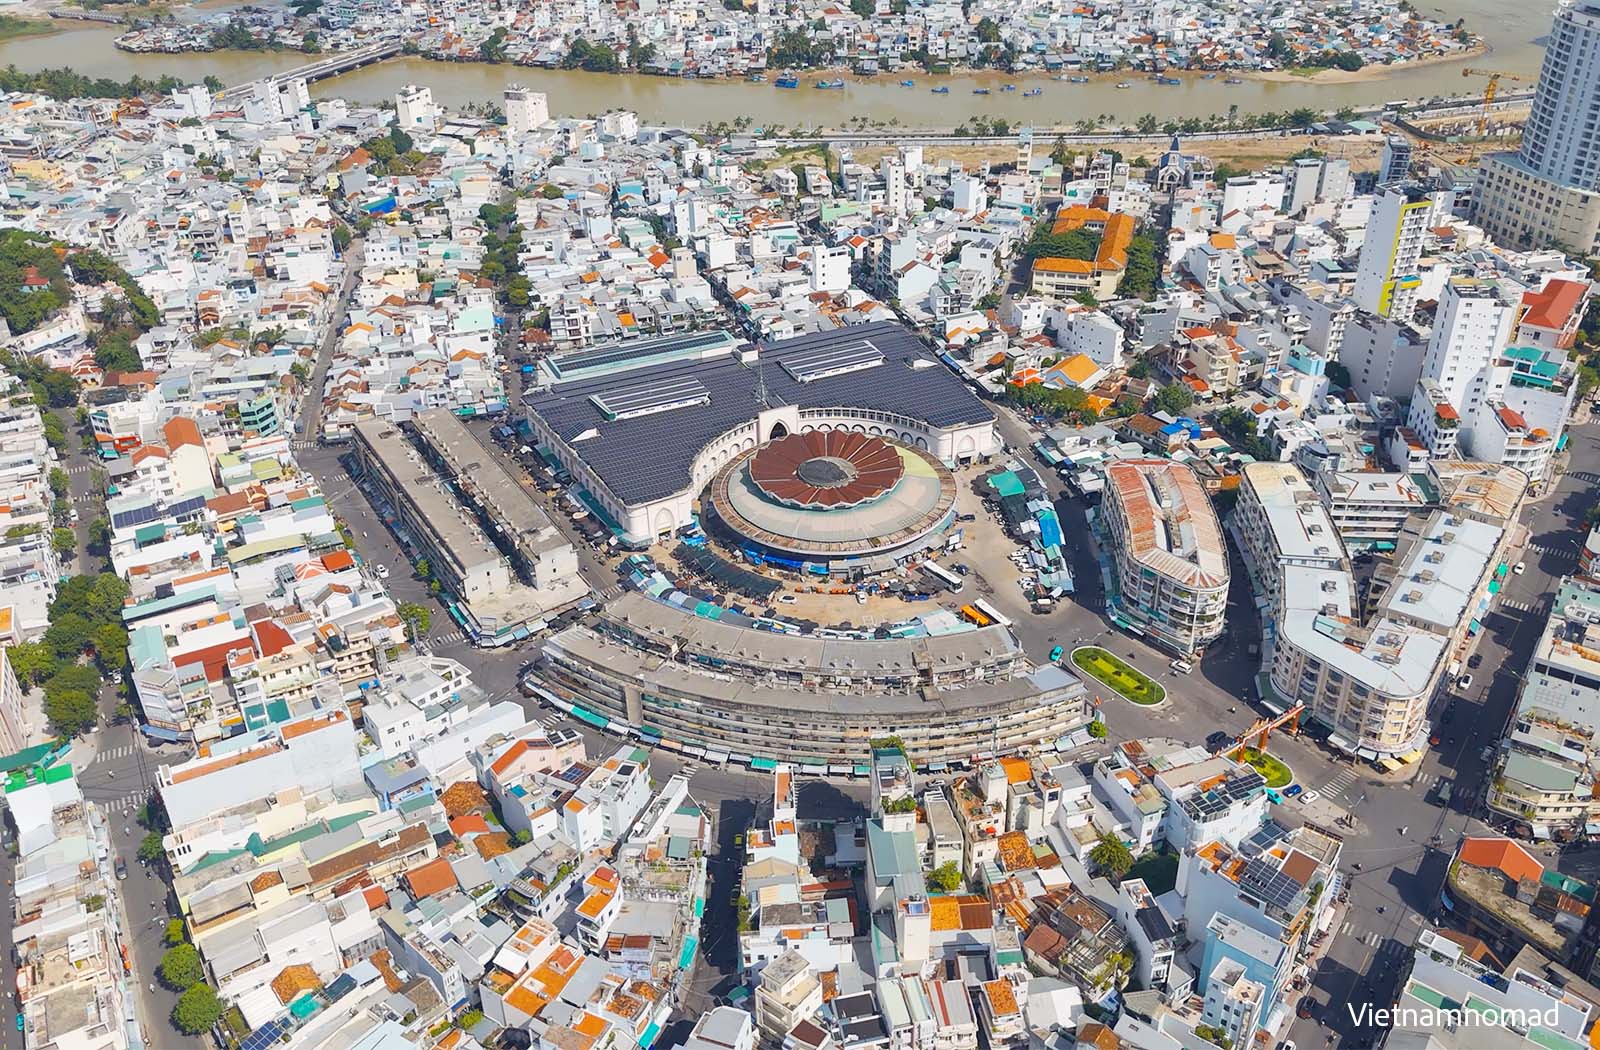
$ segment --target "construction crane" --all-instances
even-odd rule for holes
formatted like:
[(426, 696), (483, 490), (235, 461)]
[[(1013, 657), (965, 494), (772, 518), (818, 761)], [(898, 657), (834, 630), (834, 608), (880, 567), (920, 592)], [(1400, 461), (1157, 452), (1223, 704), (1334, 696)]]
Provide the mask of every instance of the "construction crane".
[(1499, 83), (1502, 79), (1511, 81), (1524, 82), (1531, 78), (1520, 75), (1499, 71), (1467, 67), (1462, 70), (1462, 77), (1483, 76), (1488, 78), (1482, 101), (1482, 109), (1478, 123), (1477, 137), (1481, 139), (1485, 133), (1490, 111), (1498, 90)]

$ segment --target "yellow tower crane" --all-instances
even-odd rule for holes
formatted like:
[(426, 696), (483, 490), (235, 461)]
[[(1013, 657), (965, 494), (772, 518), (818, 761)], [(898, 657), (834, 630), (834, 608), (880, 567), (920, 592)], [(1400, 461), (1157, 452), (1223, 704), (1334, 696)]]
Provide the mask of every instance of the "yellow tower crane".
[(1521, 82), (1531, 79), (1525, 76), (1499, 71), (1468, 67), (1462, 70), (1463, 77), (1482, 76), (1488, 78), (1482, 101), (1482, 110), (1478, 122), (1477, 137), (1481, 139), (1485, 133), (1490, 112), (1501, 80)]

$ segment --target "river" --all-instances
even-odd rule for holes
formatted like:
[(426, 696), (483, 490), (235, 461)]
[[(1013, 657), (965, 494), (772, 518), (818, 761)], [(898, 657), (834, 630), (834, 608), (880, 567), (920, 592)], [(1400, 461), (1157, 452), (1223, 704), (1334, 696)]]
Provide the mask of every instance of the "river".
[[(1223, 115), (1235, 104), (1241, 112), (1284, 111), (1307, 105), (1318, 110), (1476, 90), (1483, 80), (1463, 81), (1459, 61), (1400, 68), (1386, 75), (1348, 83), (1266, 82), (1247, 78), (1241, 85), (1186, 77), (1180, 86), (1159, 85), (1136, 74), (1112, 75), (1078, 86), (1041, 75), (1017, 76), (989, 73), (934, 77), (914, 75), (915, 87), (901, 87), (898, 76), (848, 77), (844, 90), (814, 90), (815, 75), (802, 78), (799, 90), (776, 89), (773, 84), (613, 75), (467, 63), (443, 63), (413, 57), (388, 61), (313, 85), (313, 94), (371, 101), (390, 98), (405, 83), (430, 85), (437, 101), (453, 104), (499, 98), (504, 85), (515, 81), (548, 94), (553, 114), (583, 116), (620, 108), (638, 112), (644, 119), (692, 127), (749, 116), (756, 124), (841, 128), (858, 116), (911, 128), (950, 127), (969, 117), (981, 116), (1040, 126), (1069, 123), (1106, 114), (1129, 124), (1146, 111), (1164, 117)], [(29, 70), (67, 65), (92, 75), (125, 79), (137, 73), (151, 79), (168, 73), (194, 81), (213, 74), (232, 85), (302, 64), (307, 56), (291, 53), (128, 54), (113, 47), (116, 28), (70, 22), (61, 33), (0, 43), (0, 62)], [(1450, 0), (1428, 12), (1448, 21), (1461, 17), (1491, 48), (1472, 64), (1535, 78), (1543, 55), (1537, 40), (1549, 31), (1553, 0), (1535, 0), (1534, 13), (1500, 0)], [(1032, 86), (1044, 88), (1041, 97), (1025, 98), (1021, 92)], [(931, 94), (933, 85), (949, 85), (948, 95)], [(972, 95), (974, 87), (990, 87), (990, 95)], [(1016, 92), (1001, 92), (1004, 82), (1018, 85)], [(1132, 86), (1117, 89), (1119, 78)]]

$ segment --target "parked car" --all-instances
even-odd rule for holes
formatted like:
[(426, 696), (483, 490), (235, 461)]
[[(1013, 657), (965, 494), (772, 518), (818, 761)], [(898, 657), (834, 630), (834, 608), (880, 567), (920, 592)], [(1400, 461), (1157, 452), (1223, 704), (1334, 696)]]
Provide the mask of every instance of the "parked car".
[(1473, 675), (1469, 673), (1458, 678), (1456, 684), (1458, 690), (1465, 691), (1470, 688), (1473, 682)]
[(390, 573), (386, 566), (382, 564), (378, 564), (376, 569), (377, 574), (380, 579), (389, 579)]
[(778, 601), (781, 604), (792, 604), (796, 603), (797, 599), (795, 595), (787, 593), (779, 596)]
[(1183, 674), (1189, 674), (1194, 670), (1193, 665), (1188, 661), (1181, 659), (1174, 659), (1169, 665), (1173, 671)]
[(1299, 799), (1304, 804), (1308, 804), (1314, 802), (1321, 797), (1317, 790), (1306, 791)]
[(1063, 654), (1064, 650), (1062, 646), (1056, 645), (1051, 650), (1049, 654), (1049, 661), (1056, 662), (1060, 660)]
[(1525, 562), (1519, 561), (1513, 568), (1513, 572), (1518, 575), (1524, 574), (1526, 567)]
[(1287, 797), (1295, 797), (1303, 793), (1303, 788), (1298, 784), (1293, 784), (1285, 790), (1283, 794)]

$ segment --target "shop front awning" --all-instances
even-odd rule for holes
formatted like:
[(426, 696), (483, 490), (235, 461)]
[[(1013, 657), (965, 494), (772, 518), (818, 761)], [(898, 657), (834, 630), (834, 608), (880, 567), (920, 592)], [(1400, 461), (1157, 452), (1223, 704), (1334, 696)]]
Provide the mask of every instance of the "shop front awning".
[(570, 712), (573, 717), (601, 729), (607, 728), (610, 722), (608, 718), (578, 705), (573, 705)]
[(1488, 585), (1487, 590), (1490, 595), (1498, 594), (1501, 589), (1501, 581), (1497, 579), (1492, 579)]
[(1379, 760), (1379, 764), (1382, 769), (1387, 772), (1393, 772), (1398, 770), (1402, 767), (1402, 763), (1394, 758), (1386, 756)]
[(167, 742), (178, 742), (182, 739), (179, 732), (163, 727), (147, 724), (143, 724), (140, 728), (143, 733), (152, 739)]
[(868, 776), (871, 772), (870, 766), (864, 765), (855, 765), (851, 773), (855, 776)]
[(1423, 752), (1419, 747), (1399, 756), (1399, 760), (1403, 763), (1410, 764), (1422, 758)]
[(1469, 623), (1469, 635), (1475, 635), (1482, 630), (1482, 625), (1480, 621), (1474, 618)]

